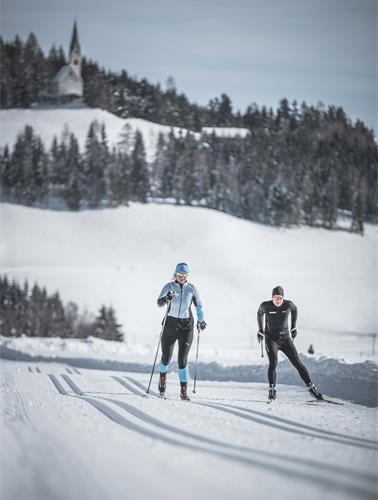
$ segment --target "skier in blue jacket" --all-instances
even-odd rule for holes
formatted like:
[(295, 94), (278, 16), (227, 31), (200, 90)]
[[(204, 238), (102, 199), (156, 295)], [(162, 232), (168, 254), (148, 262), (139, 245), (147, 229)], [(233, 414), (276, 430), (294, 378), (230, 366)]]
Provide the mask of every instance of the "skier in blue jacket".
[(168, 303), (168, 313), (161, 341), (162, 351), (162, 355), (160, 365), (160, 375), (158, 388), (161, 395), (164, 395), (166, 388), (166, 381), (167, 373), (171, 359), (175, 342), (178, 341), (178, 360), (180, 387), (181, 387), (180, 396), (182, 400), (190, 400), (187, 393), (187, 387), (189, 371), (187, 365), (187, 359), (193, 338), (193, 330), (194, 320), (191, 308), (192, 302), (196, 308), (197, 318), (197, 328), (203, 331), (206, 327), (203, 314), (202, 303), (198, 291), (195, 286), (187, 281), (189, 270), (189, 266), (185, 263), (178, 263), (175, 269), (173, 280), (166, 284), (163, 288), (157, 300), (158, 306), (162, 307)]

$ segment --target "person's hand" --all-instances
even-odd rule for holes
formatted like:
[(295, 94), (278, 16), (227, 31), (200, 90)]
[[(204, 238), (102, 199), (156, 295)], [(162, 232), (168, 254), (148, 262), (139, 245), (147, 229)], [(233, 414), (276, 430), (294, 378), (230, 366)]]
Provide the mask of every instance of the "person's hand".
[(165, 297), (165, 298), (167, 302), (172, 300), (174, 298), (175, 294), (174, 292), (170, 291), (169, 291)]
[(202, 321), (197, 321), (197, 329), (200, 329), (202, 331), (206, 328), (207, 324), (206, 323), (203, 319)]
[(262, 331), (258, 331), (257, 336), (258, 343), (262, 342), (264, 338), (264, 333)]
[(292, 328), (290, 332), (291, 334), (292, 339), (294, 340), (296, 338), (297, 334), (297, 328)]

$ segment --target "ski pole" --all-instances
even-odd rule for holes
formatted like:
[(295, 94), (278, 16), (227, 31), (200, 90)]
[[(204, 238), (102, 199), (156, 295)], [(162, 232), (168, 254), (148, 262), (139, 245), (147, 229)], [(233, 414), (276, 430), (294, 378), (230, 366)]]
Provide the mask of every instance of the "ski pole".
[(199, 348), (200, 330), (199, 326), (198, 328), (197, 326), (197, 343), (196, 354), (195, 367), (194, 382), (193, 393), (196, 393), (196, 387), (197, 371), (197, 367)]
[(146, 393), (149, 393), (150, 388), (153, 376), (157, 358), (160, 345), (165, 326), (166, 321), (169, 310), (169, 305), (170, 301), (168, 301), (167, 306), (167, 308), (162, 325), (162, 328), (160, 334), (156, 352), (154, 361), (152, 369), (148, 387), (146, 391)]

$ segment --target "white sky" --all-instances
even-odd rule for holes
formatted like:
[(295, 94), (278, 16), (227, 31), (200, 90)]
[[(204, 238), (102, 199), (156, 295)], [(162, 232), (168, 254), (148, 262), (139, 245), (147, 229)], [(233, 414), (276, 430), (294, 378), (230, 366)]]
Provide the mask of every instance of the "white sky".
[(235, 108), (244, 111), (251, 102), (276, 107), (282, 97), (314, 104), (319, 103), (342, 105), (352, 119), (360, 118), (370, 127), (377, 129), (377, 0), (232, 0), (104, 0), (2, 0), (1, 32), (6, 41), (18, 34), (25, 38), (30, 31), (34, 31), (43, 49), (47, 51), (54, 42), (67, 50), (74, 18), (78, 20), (80, 42), (84, 54), (109, 69), (118, 70), (125, 69), (132, 75), (165, 85), (168, 76), (173, 76), (179, 91), (184, 91), (190, 100), (203, 104), (224, 92), (230, 96)]

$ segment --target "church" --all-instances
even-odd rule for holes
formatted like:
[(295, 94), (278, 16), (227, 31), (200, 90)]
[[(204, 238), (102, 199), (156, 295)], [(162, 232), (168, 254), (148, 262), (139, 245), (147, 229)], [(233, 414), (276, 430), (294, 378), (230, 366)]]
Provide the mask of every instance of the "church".
[(69, 62), (60, 69), (51, 81), (50, 92), (51, 97), (60, 100), (75, 100), (83, 97), (84, 82), (81, 73), (81, 52), (78, 35), (77, 24), (75, 20), (73, 28), (69, 52)]

